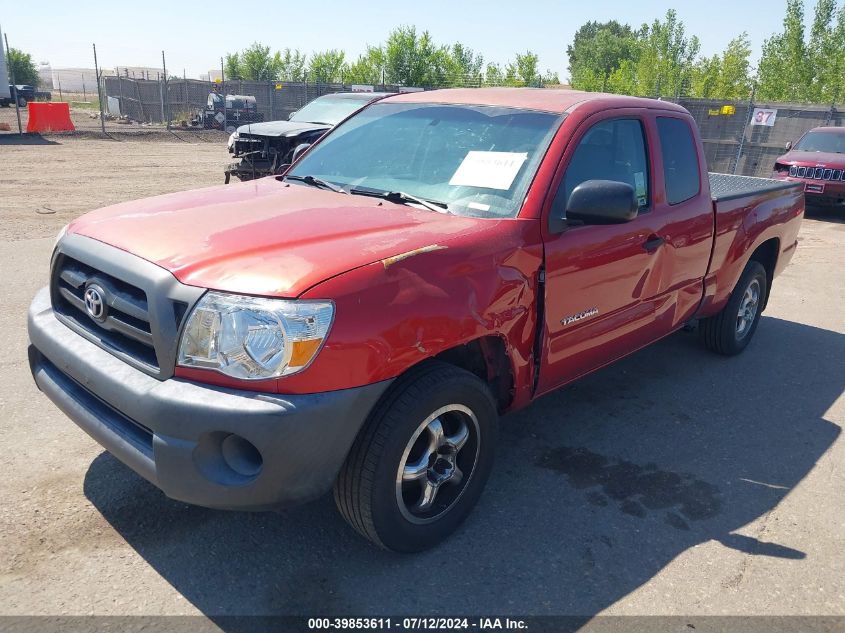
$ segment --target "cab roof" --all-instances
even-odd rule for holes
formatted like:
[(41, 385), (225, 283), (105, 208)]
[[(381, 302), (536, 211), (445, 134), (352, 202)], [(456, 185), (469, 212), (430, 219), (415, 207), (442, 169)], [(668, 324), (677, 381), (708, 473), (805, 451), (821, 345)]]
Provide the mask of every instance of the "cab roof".
[(845, 127), (824, 126), (820, 126), (811, 129), (810, 132), (823, 132), (839, 134), (845, 134)]
[(431, 103), (481, 105), (530, 109), (562, 114), (571, 112), (576, 108), (589, 105), (596, 109), (632, 107), (660, 109), (686, 113), (684, 108), (670, 102), (644, 98), (602, 93), (595, 93), (566, 89), (495, 87), (489, 88), (460, 88), (404, 93), (389, 97), (383, 101), (399, 103)]

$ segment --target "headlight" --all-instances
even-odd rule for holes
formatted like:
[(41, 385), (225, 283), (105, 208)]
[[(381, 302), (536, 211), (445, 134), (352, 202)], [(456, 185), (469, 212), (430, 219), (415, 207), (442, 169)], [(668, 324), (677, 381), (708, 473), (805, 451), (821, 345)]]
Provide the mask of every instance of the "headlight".
[(230, 152), (233, 150), (235, 141), (239, 138), (239, 136), (237, 130), (235, 130), (230, 136), (227, 142), (227, 148)]
[(328, 301), (307, 301), (272, 299), (226, 294), (210, 291), (204, 295), (191, 312), (181, 338), (177, 364), (187, 367), (209, 368), (238, 379), (263, 379), (289, 375), (303, 370), (319, 352), (334, 318), (334, 305)]

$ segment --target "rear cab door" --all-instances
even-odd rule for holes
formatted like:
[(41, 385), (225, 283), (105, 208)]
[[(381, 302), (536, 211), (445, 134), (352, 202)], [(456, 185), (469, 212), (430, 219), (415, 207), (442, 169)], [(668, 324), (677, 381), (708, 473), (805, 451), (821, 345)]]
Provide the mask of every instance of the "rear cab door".
[[(672, 165), (665, 168), (656, 112), (638, 107), (604, 110), (579, 123), (564, 151), (543, 210), (542, 223), (545, 253), (544, 317), (537, 394), (544, 393), (631, 352), (667, 334), (691, 317), (702, 297), (701, 285), (708, 263), (712, 237), (712, 214), (699, 145), (691, 129), (692, 168), (681, 165), (682, 153), (665, 152)], [(562, 233), (550, 234), (548, 216), (565, 208), (570, 192), (581, 182), (594, 179), (623, 181), (632, 186), (640, 204), (637, 218), (621, 224), (568, 226)], [(695, 194), (679, 202), (675, 191), (670, 204), (664, 184), (664, 171), (694, 172)], [(683, 122), (683, 114), (666, 113)], [(664, 143), (672, 141), (663, 131)]]

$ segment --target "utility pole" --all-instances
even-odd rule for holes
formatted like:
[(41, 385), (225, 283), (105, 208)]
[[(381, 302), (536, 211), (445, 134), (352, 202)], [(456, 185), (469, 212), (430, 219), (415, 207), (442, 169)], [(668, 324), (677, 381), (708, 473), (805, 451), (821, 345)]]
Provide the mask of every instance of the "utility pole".
[(162, 103), (163, 109), (162, 113), (166, 123), (166, 129), (170, 131), (169, 102), (168, 79), (166, 68), (165, 54), (162, 49), (163, 82), (163, 98)]
[(105, 124), (103, 106), (103, 102), (100, 77), (100, 72), (97, 59), (96, 44), (93, 44), (93, 48), (95, 65), (95, 75), (97, 82), (97, 86), (101, 127), (103, 134), (105, 134)]

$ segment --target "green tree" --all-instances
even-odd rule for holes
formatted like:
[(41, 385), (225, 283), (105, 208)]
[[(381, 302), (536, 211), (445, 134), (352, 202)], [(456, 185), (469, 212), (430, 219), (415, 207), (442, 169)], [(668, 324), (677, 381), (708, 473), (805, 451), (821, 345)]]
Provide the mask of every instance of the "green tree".
[(657, 19), (650, 25), (643, 25), (638, 33), (638, 49), (636, 56), (637, 94), (649, 96), (677, 96), (688, 92), (692, 77), (692, 67), (700, 49), (700, 42), (696, 36), (686, 37), (684, 22), (678, 20), (676, 12), (670, 9), (665, 16), (665, 22)]
[(272, 55), (270, 47), (256, 42), (241, 53), (239, 57), (239, 67), (241, 78), (246, 80), (259, 81), (268, 81), (278, 79), (280, 70), (280, 61), (279, 54)]
[(380, 47), (376, 47), (368, 46), (366, 53), (362, 54), (355, 62), (351, 64), (345, 74), (344, 78), (347, 83), (376, 85), (382, 83), (384, 68), (384, 50)]
[(584, 90), (607, 90), (610, 77), (621, 65), (623, 61), (633, 59), (637, 51), (635, 35), (630, 26), (613, 20), (603, 23), (592, 21), (581, 26), (576, 33), (572, 43), (567, 48), (569, 63), (570, 82), (573, 88)]
[(39, 77), (36, 65), (32, 60), (31, 55), (15, 48), (10, 48), (8, 52), (8, 62), (10, 73), (10, 82), (12, 75), (16, 84), (38, 86), (39, 82)]
[(557, 72), (547, 69), (545, 73), (542, 76), (540, 82), (542, 86), (556, 86), (561, 84), (561, 82)]
[(484, 59), (480, 54), (476, 54), (472, 49), (456, 42), (448, 51), (446, 58), (447, 72), (447, 81), (449, 85), (457, 86), (472, 85), (480, 85), (484, 77), (483, 69)]
[(517, 54), (513, 62), (509, 62), (506, 66), (505, 73), (505, 82), (507, 85), (520, 86), (537, 86), (540, 82), (540, 77), (538, 70), (539, 57), (530, 51)]
[(837, 11), (836, 0), (817, 0), (813, 23), (807, 48), (807, 54), (813, 73), (804, 96), (807, 101), (826, 103), (834, 101), (845, 88), (843, 77), (845, 54), (845, 4)]
[(787, 8), (783, 23), (784, 31), (773, 35), (764, 42), (761, 58), (758, 65), (758, 96), (764, 100), (781, 101), (801, 101), (810, 82), (811, 69), (808, 68), (808, 57), (805, 42), (803, 0), (787, 0)]
[(239, 53), (235, 52), (236, 53), (226, 53), (224, 60), (224, 74), (226, 80), (238, 80), (243, 79), (241, 74)]
[(490, 86), (499, 86), (504, 85), (504, 74), (500, 65), (496, 63), (491, 62), (486, 65), (484, 76), (484, 84)]
[(309, 81), (320, 83), (341, 83), (344, 79), (344, 73), (346, 69), (345, 56), (345, 52), (333, 49), (313, 54), (309, 63), (308, 74)]
[(384, 66), (387, 83), (409, 86), (428, 86), (441, 85), (445, 80), (447, 73), (446, 64), (449, 56), (436, 46), (427, 30), (418, 35), (415, 26), (401, 26), (390, 32), (384, 47)]
[(307, 69), (306, 71), (307, 60), (306, 56), (298, 50), (291, 51), (291, 48), (286, 48), (283, 53), (277, 52), (275, 56), (275, 63), (278, 69), (277, 79), (295, 82), (305, 82), (307, 79)]
[(692, 70), (690, 88), (690, 95), (695, 97), (734, 100), (747, 99), (751, 91), (750, 62), (751, 48), (747, 33), (743, 33), (731, 41), (721, 55), (700, 58)]

